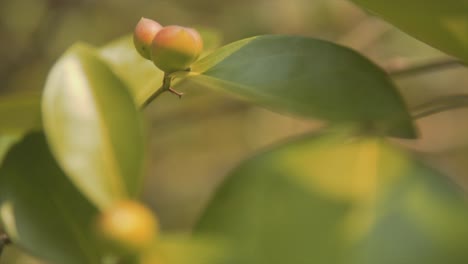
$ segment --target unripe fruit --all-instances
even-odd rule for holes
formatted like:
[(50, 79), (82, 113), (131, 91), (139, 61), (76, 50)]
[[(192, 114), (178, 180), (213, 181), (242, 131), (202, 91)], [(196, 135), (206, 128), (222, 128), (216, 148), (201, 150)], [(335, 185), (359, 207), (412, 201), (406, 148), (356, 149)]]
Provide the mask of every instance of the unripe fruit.
[(107, 245), (114, 249), (130, 252), (137, 252), (148, 248), (156, 238), (158, 231), (158, 222), (152, 211), (140, 203), (135, 201), (126, 200), (117, 203), (113, 206), (102, 213), (99, 217), (97, 223), (97, 229), (99, 234), (103, 238)]
[(133, 38), (134, 45), (137, 50), (141, 56), (151, 61), (151, 54), (150, 50), (152, 41), (157, 33), (163, 28), (160, 24), (153, 20), (142, 17), (137, 24), (134, 31)]
[(156, 35), (153, 40), (151, 48), (151, 58), (155, 65), (163, 71), (168, 73), (177, 71), (186, 70), (200, 55), (203, 49), (203, 43), (199, 34), (196, 30), (179, 26), (168, 26), (161, 29)]

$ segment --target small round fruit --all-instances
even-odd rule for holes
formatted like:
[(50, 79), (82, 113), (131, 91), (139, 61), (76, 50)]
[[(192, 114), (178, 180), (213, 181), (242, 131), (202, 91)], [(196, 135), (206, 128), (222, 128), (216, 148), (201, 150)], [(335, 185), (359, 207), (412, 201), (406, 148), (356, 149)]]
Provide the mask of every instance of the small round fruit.
[(163, 71), (168, 73), (177, 71), (186, 70), (201, 54), (203, 47), (203, 43), (199, 34), (195, 29), (178, 26), (168, 26), (161, 29), (156, 35), (153, 40), (151, 50), (151, 58), (155, 65)]
[(141, 56), (151, 61), (151, 54), (150, 50), (152, 41), (157, 33), (162, 29), (162, 26), (157, 22), (153, 20), (142, 17), (137, 24), (134, 31), (133, 38), (134, 45), (137, 50)]
[(117, 203), (103, 212), (99, 217), (97, 223), (98, 232), (108, 245), (119, 250), (125, 250), (131, 252), (137, 252), (148, 248), (156, 238), (158, 231), (158, 222), (152, 211), (139, 202), (129, 200), (125, 200)]

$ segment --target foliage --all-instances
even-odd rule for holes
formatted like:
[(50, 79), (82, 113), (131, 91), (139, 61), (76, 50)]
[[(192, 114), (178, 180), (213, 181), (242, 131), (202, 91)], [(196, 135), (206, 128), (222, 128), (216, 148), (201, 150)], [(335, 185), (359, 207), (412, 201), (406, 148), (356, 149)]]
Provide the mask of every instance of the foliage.
[(467, 18), (468, 8), (468, 2), (455, 0), (444, 1), (430, 0), (418, 0), (409, 2), (402, 0), (389, 2), (374, 0), (354, 0), (354, 1), (399, 27), (413, 36), (429, 44), (463, 60), (468, 63), (468, 22)]
[[(389, 137), (412, 139), (418, 137), (414, 117), (392, 78), (386, 71), (358, 52), (332, 42), (314, 38), (288, 35), (263, 35), (240, 40), (219, 48), (219, 34), (211, 29), (200, 30), (204, 45), (203, 55), (187, 70), (165, 73), (137, 54), (130, 34), (100, 47), (82, 43), (73, 44), (55, 63), (48, 75), (42, 94), (22, 93), (0, 98), (0, 218), (3, 228), (14, 243), (31, 254), (52, 263), (170, 263), (174, 264), (197, 263), (328, 263), (332, 264), (377, 263), (391, 264), (424, 263), (462, 264), (468, 262), (468, 204), (461, 189), (440, 172), (424, 164), (407, 149), (397, 146)], [(179, 238), (163, 234), (159, 241), (148, 238), (154, 245), (133, 251), (130, 255), (123, 249), (108, 249), (96, 234), (96, 220), (109, 208), (123, 200), (139, 200), (142, 187), (147, 144), (141, 111), (156, 96), (184, 85), (196, 85), (219, 91), (272, 111), (312, 121), (320, 120), (326, 124), (324, 129), (272, 147), (244, 161), (228, 175), (206, 206), (192, 236)], [(412, 35), (466, 62), (468, 58), (468, 5), (458, 1), (422, 1), (387, 3), (371, 0), (354, 0), (359, 4), (380, 15)], [(424, 6), (428, 12), (418, 12)]]
[(248, 160), (235, 169), (218, 190), (197, 227), (198, 232), (221, 236), (229, 239), (233, 248), (230, 263), (308, 263), (312, 260), (323, 263), (412, 263), (416, 262), (431, 263), (464, 263), (468, 257), (467, 253), (468, 228), (465, 223), (468, 218), (468, 207), (463, 192), (441, 175), (416, 161), (381, 138), (352, 138), (341, 129), (317, 135), (310, 135), (278, 146)]

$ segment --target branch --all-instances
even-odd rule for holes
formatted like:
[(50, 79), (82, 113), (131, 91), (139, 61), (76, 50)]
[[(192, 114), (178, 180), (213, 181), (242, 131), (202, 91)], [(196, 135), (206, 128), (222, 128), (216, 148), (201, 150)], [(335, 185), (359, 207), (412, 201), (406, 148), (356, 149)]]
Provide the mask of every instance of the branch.
[(166, 74), (164, 74), (163, 81), (163, 82), (160, 88), (153, 93), (150, 97), (145, 100), (141, 107), (143, 109), (147, 107), (152, 101), (168, 90), (169, 90), (171, 82), (171, 78)]
[(468, 107), (468, 95), (461, 94), (459, 95), (454, 95), (437, 98), (428, 102), (419, 105), (415, 107), (412, 112), (413, 119), (419, 119), (435, 114), (442, 112), (461, 108)]
[[(403, 60), (396, 60), (385, 67), (388, 74), (394, 77), (406, 77), (421, 74), (429, 73), (435, 71), (458, 67), (468, 66), (460, 60), (449, 57), (445, 58), (435, 59), (426, 63), (410, 64), (407, 63)], [(452, 95), (438, 98), (414, 107), (412, 114), (413, 119), (419, 119), (442, 112), (461, 108), (468, 107), (468, 95), (462, 94), (457, 95)]]
[(179, 92), (175, 90), (171, 87), (171, 84), (173, 77), (170, 73), (165, 73), (163, 78), (163, 82), (160, 88), (153, 93), (150, 97), (145, 100), (141, 107), (142, 109), (146, 108), (149, 104), (163, 93), (167, 91), (168, 91), (176, 95), (180, 98), (183, 96), (183, 93)]
[(434, 60), (424, 63), (413, 64), (409, 64), (404, 61), (400, 60), (395, 61), (394, 63), (390, 63), (387, 67), (385, 67), (389, 75), (393, 77), (403, 77), (427, 73), (440, 70), (456, 67), (466, 66), (463, 61), (450, 57), (448, 58), (434, 59)]

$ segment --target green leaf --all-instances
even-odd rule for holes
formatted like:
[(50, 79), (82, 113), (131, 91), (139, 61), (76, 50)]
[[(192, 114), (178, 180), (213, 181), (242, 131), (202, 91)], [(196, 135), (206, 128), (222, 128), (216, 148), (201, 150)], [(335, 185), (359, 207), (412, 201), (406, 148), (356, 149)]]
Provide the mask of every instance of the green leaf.
[(18, 92), (3, 94), (0, 93), (0, 166), (4, 156), (13, 143), (19, 140), (21, 136), (28, 132), (41, 130), (40, 105), (40, 93), (34, 92)]
[(313, 263), (344, 264), (397, 264), (418, 263), (435, 264), (446, 263), (457, 264), (468, 263), (468, 207), (463, 192), (438, 173), (411, 159), (404, 153), (379, 138), (352, 138), (348, 136), (351, 131), (344, 130), (327, 134), (308, 136), (271, 149), (248, 160), (235, 169), (217, 191), (198, 224), (196, 234), (218, 236), (229, 241), (233, 252), (230, 263), (256, 264)]
[(226, 254), (223, 241), (205, 237), (198, 237), (179, 235), (172, 235), (168, 236), (164, 236), (148, 250), (142, 257), (142, 263), (155, 264), (163, 263), (178, 264), (215, 264), (224, 263), (227, 254)]
[(43, 95), (42, 108), (44, 127), (48, 141), (51, 146), (52, 151), (62, 168), (83, 193), (101, 208), (106, 206), (116, 200), (136, 196), (139, 191), (142, 178), (142, 164), (144, 157), (143, 133), (140, 114), (125, 84), (120, 81), (104, 62), (99, 59), (92, 48), (82, 44), (77, 44), (68, 50), (53, 67), (48, 77)]
[(35, 255), (55, 263), (81, 264), (86, 263), (100, 263), (101, 254), (92, 231), (94, 218), (98, 212), (96, 207), (91, 204), (76, 188), (63, 173), (49, 151), (44, 135), (40, 133), (34, 133), (27, 136), (18, 144), (13, 147), (6, 157), (0, 171), (0, 217), (9, 235), (15, 244)]
[(0, 136), (0, 164), (1, 166), (4, 157), (8, 151), (11, 146), (22, 137), (16, 134), (3, 134), (1, 135)]
[(358, 4), (368, 9), (416, 38), (452, 55), (460, 58), (468, 63), (468, 1), (464, 0), (447, 0), (443, 1), (437, 0), (414, 0), (410, 1), (402, 0), (389, 1), (373, 0), (353, 0)]
[(11, 133), (22, 133), (33, 130), (38, 130), (41, 128), (40, 109), (40, 93), (34, 92), (24, 92), (20, 93), (0, 95), (0, 134)]
[(318, 118), (337, 123), (360, 123), (372, 126), (378, 131), (401, 137), (412, 138), (415, 134), (411, 118), (400, 95), (387, 75), (368, 60), (351, 50), (328, 42), (304, 37), (282, 36), (261, 36), (242, 40), (223, 47), (195, 63), (192, 68), (193, 72), (189, 79), (207, 86), (228, 91), (273, 110), (282, 111), (306, 117)]
[[(142, 105), (162, 84), (164, 73), (160, 70), (150, 61), (145, 59), (138, 54), (134, 46), (132, 35), (126, 35), (106, 45), (99, 50), (99, 54), (101, 57), (125, 83), (130, 89), (138, 105)], [(216, 31), (206, 28), (197, 28), (204, 42), (204, 54), (218, 47), (220, 42), (220, 34)]]

